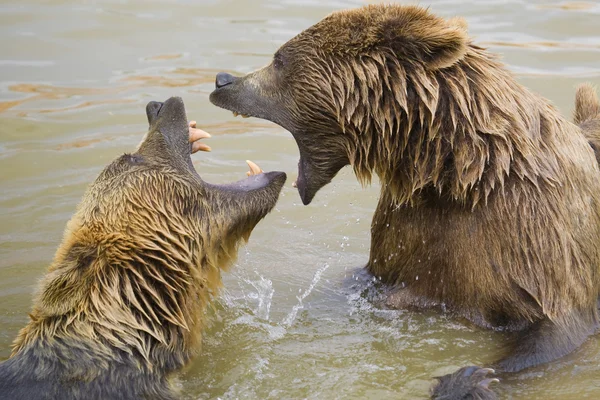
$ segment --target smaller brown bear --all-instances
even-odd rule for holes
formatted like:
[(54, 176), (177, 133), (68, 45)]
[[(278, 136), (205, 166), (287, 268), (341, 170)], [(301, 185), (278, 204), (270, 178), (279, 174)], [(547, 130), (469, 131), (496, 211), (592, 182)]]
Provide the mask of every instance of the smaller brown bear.
[(164, 103), (150, 102), (146, 109), (150, 126), (148, 132), (135, 153), (123, 155), (106, 167), (87, 191), (66, 229), (63, 240), (44, 279), (30, 315), (31, 320), (15, 340), (11, 357), (0, 365), (0, 398), (13, 400), (52, 399), (175, 399), (175, 393), (169, 382), (170, 376), (184, 366), (199, 349), (206, 307), (221, 285), (220, 271), (230, 266), (236, 257), (238, 243), (247, 239), (255, 226), (275, 205), (286, 178), (283, 172), (263, 172), (250, 162), (251, 176), (239, 182), (227, 185), (214, 185), (203, 182), (191, 163), (190, 152), (199, 146), (188, 142), (199, 131), (189, 130), (183, 102), (180, 98), (171, 98)]

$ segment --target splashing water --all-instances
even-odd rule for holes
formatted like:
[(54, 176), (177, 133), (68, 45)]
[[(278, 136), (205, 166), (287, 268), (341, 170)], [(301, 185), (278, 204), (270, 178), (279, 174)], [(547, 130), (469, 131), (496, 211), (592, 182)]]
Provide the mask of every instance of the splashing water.
[(258, 302), (257, 308), (255, 312), (256, 316), (264, 320), (269, 320), (270, 308), (272, 303), (272, 299), (275, 291), (272, 284), (271, 280), (265, 278), (257, 273), (260, 279), (255, 281), (251, 280), (245, 279), (245, 282), (253, 286), (257, 291), (249, 294), (248, 293), (248, 298), (252, 299), (256, 299)]
[(313, 277), (312, 281), (308, 288), (301, 295), (297, 297), (299, 303), (292, 307), (292, 311), (288, 315), (282, 322), (282, 325), (286, 327), (290, 327), (294, 321), (297, 315), (298, 311), (304, 308), (303, 301), (312, 291), (320, 280), (323, 273), (325, 271), (329, 268), (329, 264), (325, 264), (319, 269), (318, 269)]

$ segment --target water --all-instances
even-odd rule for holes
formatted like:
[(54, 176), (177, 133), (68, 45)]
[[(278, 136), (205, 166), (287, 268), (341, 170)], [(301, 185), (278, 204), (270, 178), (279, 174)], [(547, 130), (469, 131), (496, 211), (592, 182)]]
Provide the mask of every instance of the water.
[[(250, 398), (273, 399), (374, 399), (425, 398), (432, 376), (448, 373), (465, 364), (486, 365), (499, 355), (509, 339), (502, 334), (479, 330), (464, 322), (434, 313), (379, 310), (367, 299), (377, 293), (377, 283), (360, 272), (368, 257), (370, 220), (378, 194), (377, 183), (363, 190), (347, 168), (305, 208), (290, 183), (296, 178), (297, 148), (289, 133), (268, 122), (252, 119), (234, 119), (230, 113), (211, 106), (208, 100), (216, 72), (245, 73), (266, 64), (279, 45), (334, 10), (362, 5), (363, 1), (238, 0), (224, 1), (3, 1), (0, 5), (0, 311), (0, 360), (9, 356), (11, 340), (26, 322), (33, 289), (54, 254), (65, 225), (88, 183), (116, 156), (135, 147), (146, 128), (145, 103), (178, 95), (185, 99), (189, 117), (210, 133), (213, 152), (193, 156), (196, 167), (204, 179), (220, 184), (244, 177), (246, 158), (256, 161), (264, 170), (285, 170), (290, 177), (275, 211), (258, 226), (233, 271), (224, 277), (226, 289), (214, 307), (212, 323), (206, 330), (202, 352), (177, 381), (185, 399)], [(575, 84), (588, 80), (600, 86), (600, 1), (573, 2), (510, 0), (441, 0), (422, 2), (441, 16), (464, 15), (476, 40), (503, 54), (504, 60), (524, 84), (552, 100), (567, 116), (572, 112)], [(595, 336), (573, 355), (502, 383), (511, 398), (600, 399), (600, 337)]]

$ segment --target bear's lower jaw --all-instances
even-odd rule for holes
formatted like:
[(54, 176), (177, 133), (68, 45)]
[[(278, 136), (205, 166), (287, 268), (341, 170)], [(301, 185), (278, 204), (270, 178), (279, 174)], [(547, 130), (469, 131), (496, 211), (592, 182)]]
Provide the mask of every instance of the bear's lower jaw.
[(298, 164), (298, 176), (295, 185), (298, 191), (302, 201), (304, 205), (309, 205), (312, 201), (317, 192), (325, 183), (322, 185), (318, 185), (317, 187), (313, 184), (312, 169), (306, 160), (301, 154)]
[(295, 184), (304, 205), (309, 205), (312, 201), (318, 191), (323, 187), (328, 184), (347, 163), (344, 159), (332, 160), (327, 160), (323, 165), (315, 164), (307, 154), (311, 154), (301, 150), (304, 148), (299, 145), (300, 151), (300, 158), (298, 164), (298, 177)]
[(263, 172), (261, 171), (260, 173), (252, 174), (247, 177), (246, 178), (236, 182), (228, 184), (208, 184), (208, 185), (225, 191), (240, 192), (246, 192), (263, 189), (272, 184), (277, 184), (281, 180), (285, 181), (286, 177), (286, 173), (279, 171)]

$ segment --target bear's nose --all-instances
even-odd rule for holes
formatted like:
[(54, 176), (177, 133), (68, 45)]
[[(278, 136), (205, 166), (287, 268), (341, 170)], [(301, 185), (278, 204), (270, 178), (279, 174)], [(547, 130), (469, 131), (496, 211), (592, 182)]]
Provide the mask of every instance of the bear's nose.
[(153, 114), (151, 115), (157, 116), (159, 112), (163, 105), (163, 103), (161, 102), (152, 101), (147, 104), (147, 112)]
[(152, 101), (147, 104), (146, 109), (147, 117), (150, 124), (157, 118), (160, 111), (164, 103), (160, 102)]
[(236, 78), (230, 74), (223, 72), (221, 72), (216, 75), (216, 79), (215, 84), (217, 89), (228, 85), (233, 83)]

